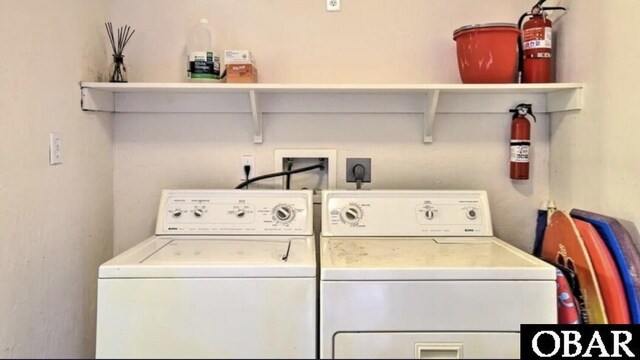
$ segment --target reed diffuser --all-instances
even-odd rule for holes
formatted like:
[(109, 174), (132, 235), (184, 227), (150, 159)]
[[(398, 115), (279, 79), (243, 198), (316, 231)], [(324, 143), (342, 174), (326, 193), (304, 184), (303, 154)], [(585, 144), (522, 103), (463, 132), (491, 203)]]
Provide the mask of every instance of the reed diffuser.
[(124, 57), (123, 52), (125, 47), (129, 41), (135, 30), (131, 31), (131, 29), (128, 25), (118, 28), (116, 33), (114, 33), (112, 23), (108, 21), (105, 25), (112, 48), (113, 54), (113, 61), (110, 66), (109, 75), (110, 73), (110, 82), (122, 83), (127, 82), (127, 71), (124, 62)]

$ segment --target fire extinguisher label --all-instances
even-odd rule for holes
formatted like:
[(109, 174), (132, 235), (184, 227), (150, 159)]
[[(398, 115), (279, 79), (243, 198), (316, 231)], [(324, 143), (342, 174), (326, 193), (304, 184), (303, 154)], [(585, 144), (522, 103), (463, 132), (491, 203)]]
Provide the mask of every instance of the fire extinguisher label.
[(534, 49), (552, 49), (552, 27), (545, 27), (543, 28), (533, 28), (527, 29), (523, 31), (523, 46), (525, 50)]
[(510, 161), (518, 163), (528, 163), (529, 161), (530, 146), (530, 142), (520, 141), (513, 141), (512, 139), (510, 147)]

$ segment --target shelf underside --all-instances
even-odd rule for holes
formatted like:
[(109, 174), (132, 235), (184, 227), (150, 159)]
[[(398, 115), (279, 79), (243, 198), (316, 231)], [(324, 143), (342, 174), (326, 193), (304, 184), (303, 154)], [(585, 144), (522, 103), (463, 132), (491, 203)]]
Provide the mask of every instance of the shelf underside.
[(82, 83), (82, 109), (88, 111), (99, 111), (133, 113), (249, 113), (254, 123), (254, 142), (262, 143), (262, 115), (266, 113), (346, 113), (423, 114), (425, 125), (424, 142), (431, 142), (433, 121), (436, 114), (457, 113), (506, 113), (517, 104), (528, 103), (533, 105), (534, 112), (543, 113), (578, 110), (582, 108), (582, 84), (492, 84), (488, 85), (450, 84), (355, 85), (213, 84), (170, 83), (134, 83), (122, 84), (100, 83)]

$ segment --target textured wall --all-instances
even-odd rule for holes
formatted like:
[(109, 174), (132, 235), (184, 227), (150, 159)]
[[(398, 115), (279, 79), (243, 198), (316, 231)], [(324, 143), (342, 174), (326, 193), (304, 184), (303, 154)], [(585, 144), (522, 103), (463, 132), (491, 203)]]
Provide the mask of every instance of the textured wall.
[[(119, 253), (152, 234), (160, 191), (164, 188), (232, 188), (238, 181), (240, 154), (255, 154), (260, 173), (273, 170), (273, 150), (280, 148), (329, 148), (338, 150), (338, 187), (353, 187), (344, 182), (346, 156), (364, 156), (373, 158), (373, 181), (369, 188), (386, 189), (487, 189), (493, 206), (495, 229), (498, 235), (524, 249), (531, 247), (536, 208), (548, 195), (548, 117), (541, 116), (533, 131), (536, 144), (531, 181), (516, 183), (508, 178), (509, 114), (499, 115), (440, 115), (436, 117), (436, 143), (424, 144), (420, 141), (421, 117), (416, 115), (272, 115), (265, 116), (265, 143), (260, 145), (252, 144), (250, 116), (244, 115), (178, 114), (116, 114), (114, 140), (115, 253)], [(218, 30), (222, 48), (250, 48), (254, 53), (263, 82), (323, 83), (342, 82), (364, 83), (459, 82), (452, 33), (455, 28), (469, 23), (516, 21), (522, 11), (531, 6), (530, 1), (493, 0), (480, 3), (458, 0), (403, 0), (390, 2), (377, 0), (344, 0), (340, 13), (326, 13), (323, 0), (126, 1), (110, 0), (111, 18), (133, 25), (138, 31), (126, 59), (131, 63), (131, 79), (138, 81), (184, 81), (184, 46), (188, 29), (199, 17), (208, 17)]]
[(554, 115), (551, 134), (551, 194), (560, 207), (589, 209), (624, 219), (632, 223), (628, 227), (639, 241), (637, 229), (640, 225), (640, 214), (637, 209), (637, 202), (640, 197), (638, 182), (640, 175), (640, 147), (638, 140), (640, 125), (636, 106), (640, 92), (640, 75), (636, 69), (640, 60), (640, 48), (635, 37), (638, 22), (634, 15), (640, 11), (640, 2), (632, 0), (620, 0), (600, 6), (594, 1), (565, 1), (570, 8), (570, 16), (563, 17), (558, 27), (559, 79), (566, 81), (584, 81), (586, 85), (584, 110), (577, 114), (573, 113)]
[[(96, 286), (97, 266), (112, 255), (112, 116), (83, 113), (80, 109), (79, 80), (102, 80), (98, 74), (105, 71), (105, 47), (102, 24), (106, 14), (106, 1), (2, 1), (0, 5), (0, 43), (3, 49), (0, 67), (0, 190), (0, 357), (90, 357), (94, 355)], [(49, 135), (54, 130), (63, 136), (64, 164), (55, 166), (48, 165), (48, 149)]]

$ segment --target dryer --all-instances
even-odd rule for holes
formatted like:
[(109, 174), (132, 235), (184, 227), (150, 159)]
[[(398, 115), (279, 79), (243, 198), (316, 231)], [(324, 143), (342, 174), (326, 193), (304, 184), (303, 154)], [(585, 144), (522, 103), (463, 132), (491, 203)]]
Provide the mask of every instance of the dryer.
[(555, 271), (553, 267), (493, 236), (488, 198), (485, 191), (329, 191), (323, 192), (321, 250), (320, 309), (320, 358), (519, 358), (519, 324), (556, 323), (556, 296)]
[(316, 356), (316, 263), (312, 219), (312, 191), (265, 191), (167, 190), (162, 192), (155, 235), (100, 266), (98, 286), (96, 357), (101, 358), (312, 358)]

